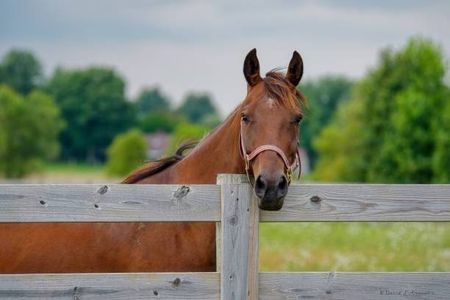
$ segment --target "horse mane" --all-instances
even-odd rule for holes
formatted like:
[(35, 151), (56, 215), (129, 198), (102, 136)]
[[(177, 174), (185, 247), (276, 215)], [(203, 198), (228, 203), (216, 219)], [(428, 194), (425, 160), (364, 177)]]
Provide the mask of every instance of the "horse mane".
[(295, 110), (300, 110), (302, 106), (306, 103), (306, 97), (291, 83), (287, 79), (285, 74), (279, 71), (279, 69), (274, 69), (266, 73), (266, 78), (263, 78), (265, 88), (267, 96), (277, 101), (278, 104), (285, 105), (289, 108)]
[(185, 157), (184, 154), (185, 151), (193, 148), (199, 143), (195, 141), (190, 141), (180, 146), (173, 155), (157, 160), (148, 162), (148, 163), (138, 169), (134, 171), (129, 175), (121, 182), (124, 184), (133, 184), (147, 177), (151, 176), (164, 170), (180, 161)]

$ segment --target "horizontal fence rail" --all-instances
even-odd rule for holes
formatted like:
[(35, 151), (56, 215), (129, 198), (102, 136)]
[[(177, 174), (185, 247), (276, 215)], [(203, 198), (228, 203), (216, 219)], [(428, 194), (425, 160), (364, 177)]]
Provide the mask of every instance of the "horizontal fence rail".
[(34, 184), (8, 185), (0, 185), (0, 222), (117, 222), (152, 221), (220, 221), (220, 187), (215, 185), (136, 185), (114, 184), (103, 185), (95, 184)]
[(110, 300), (119, 299), (219, 299), (220, 294), (219, 289), (220, 277), (218, 273), (108, 273), (96, 273), (76, 274), (48, 274), (0, 275), (0, 298), (15, 299), (31, 298), (38, 299), (69, 299), (73, 300), (90, 299), (106, 299)]
[[(0, 185), (0, 222), (105, 222), (160, 221), (220, 221), (221, 210), (220, 201), (220, 186), (212, 185), (133, 185), (111, 184), (106, 185), (90, 184), (71, 185), (59, 184), (41, 185), (33, 184), (13, 185)], [(273, 212), (261, 211), (260, 220), (264, 222), (307, 221), (450, 221), (450, 185), (417, 185), (339, 184), (291, 184), (282, 210)]]
[(262, 299), (381, 299), (449, 299), (450, 291), (450, 273), (433, 273), (429, 272), (421, 273), (387, 273), (333, 272), (329, 273), (319, 272), (305, 272), (303, 273), (261, 273), (259, 282), (260, 286), (259, 291)]
[(399, 221), (450, 221), (450, 184), (442, 184), (428, 185), (422, 184), (296, 184), (291, 186), (281, 211), (277, 212), (261, 211), (261, 221), (267, 221)]
[[(220, 273), (112, 273), (108, 274), (64, 274), (0, 275), (0, 298), (17, 299), (29, 298), (50, 299), (198, 299), (220, 299), (219, 283), (220, 279)], [(259, 273), (259, 299), (419, 299), (449, 299), (450, 291), (450, 273), (368, 273), (342, 272), (266, 273)]]

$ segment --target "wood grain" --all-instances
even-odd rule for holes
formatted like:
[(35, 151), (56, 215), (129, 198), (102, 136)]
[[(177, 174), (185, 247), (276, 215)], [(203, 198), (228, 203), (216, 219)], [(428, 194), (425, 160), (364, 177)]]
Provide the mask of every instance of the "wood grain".
[(250, 198), (249, 211), (249, 230), (248, 253), (247, 281), (248, 287), (248, 295), (247, 299), (255, 300), (259, 299), (259, 220), (260, 210), (257, 204), (257, 201), (252, 191), (248, 191), (253, 197)]
[(38, 184), (8, 185), (0, 185), (0, 222), (107, 222), (158, 221), (220, 221), (220, 187), (215, 185), (135, 185), (113, 184), (102, 185), (94, 184), (64, 184), (60, 185), (48, 184)]
[(336, 272), (324, 273), (326, 272), (312, 273), (260, 273), (260, 299), (274, 300), (283, 299), (344, 299), (348, 300), (381, 299), (387, 299), (391, 300), (402, 299), (444, 299), (448, 300), (450, 296), (450, 273), (344, 273)]
[(401, 184), (294, 184), (290, 187), (283, 208), (278, 212), (261, 211), (261, 221), (267, 221), (389, 221), (450, 221), (450, 185), (429, 184), (425, 185)]
[[(220, 186), (212, 185), (192, 185), (184, 187), (179, 185), (32, 185), (0, 185), (0, 222), (89, 222), (160, 221), (220, 221)], [(292, 184), (282, 210), (277, 212), (261, 211), (261, 221), (450, 221), (450, 185), (379, 185), (357, 184)], [(234, 180), (246, 180), (245, 176), (239, 175)]]
[(258, 299), (258, 271), (257, 267), (258, 263), (258, 223), (259, 210), (256, 203), (253, 198), (251, 189), (249, 185), (239, 183), (240, 178), (233, 175), (224, 176), (218, 179), (218, 183), (221, 184), (222, 213), (221, 264), (221, 299)]
[(73, 300), (88, 299), (106, 299), (110, 300), (123, 299), (219, 299), (219, 273), (114, 273), (98, 274), (90, 273), (88, 274), (49, 274), (43, 275), (39, 274), (27, 275), (0, 275), (0, 299), (69, 299)]
[[(220, 295), (219, 286), (220, 277), (219, 273), (108, 273), (104, 274), (54, 274), (0, 275), (0, 299), (112, 299), (219, 299)], [(368, 273), (324, 272), (307, 272), (303, 273), (259, 273), (259, 280), (260, 285), (259, 292), (260, 299), (274, 300), (283, 299), (379, 299), (449, 299), (450, 291), (450, 273)], [(228, 299), (244, 299), (229, 295)]]

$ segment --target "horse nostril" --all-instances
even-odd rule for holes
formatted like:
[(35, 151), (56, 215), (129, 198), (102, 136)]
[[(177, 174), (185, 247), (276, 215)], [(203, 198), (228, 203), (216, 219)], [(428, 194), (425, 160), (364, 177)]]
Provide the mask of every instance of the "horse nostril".
[(262, 176), (258, 176), (255, 182), (255, 191), (256, 195), (260, 198), (263, 198), (265, 194), (267, 187), (266, 181), (262, 177)]
[(287, 194), (288, 187), (288, 183), (286, 177), (286, 176), (283, 175), (280, 179), (280, 180), (278, 184), (278, 196), (283, 197)]

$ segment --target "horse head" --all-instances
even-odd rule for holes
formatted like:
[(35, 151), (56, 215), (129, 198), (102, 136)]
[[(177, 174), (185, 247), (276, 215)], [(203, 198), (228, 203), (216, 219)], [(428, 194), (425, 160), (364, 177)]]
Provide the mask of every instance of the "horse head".
[(299, 124), (302, 118), (301, 104), (303, 97), (296, 88), (303, 74), (303, 61), (298, 52), (294, 52), (285, 76), (282, 72), (273, 71), (267, 72), (265, 79), (260, 76), (259, 62), (256, 53), (256, 49), (252, 49), (245, 58), (243, 71), (248, 85), (246, 97), (240, 108), (240, 146), (247, 174), (253, 177), (252, 183), (259, 207), (265, 210), (277, 210), (281, 209), (290, 184), (292, 172), (300, 166), (299, 148)]

